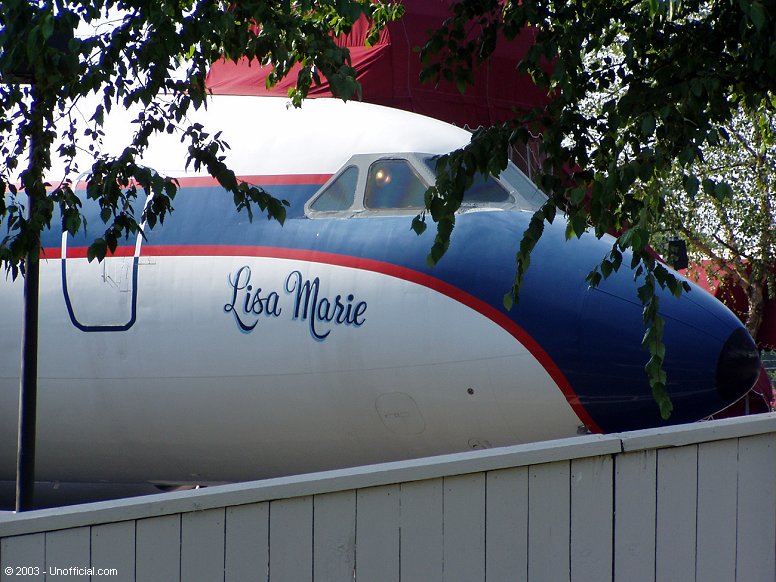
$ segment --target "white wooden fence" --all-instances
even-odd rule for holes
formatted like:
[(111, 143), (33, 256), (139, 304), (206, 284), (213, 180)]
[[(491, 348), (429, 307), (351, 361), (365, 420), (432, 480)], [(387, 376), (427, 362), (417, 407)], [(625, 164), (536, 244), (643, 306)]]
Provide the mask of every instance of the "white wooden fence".
[(130, 499), (0, 517), (0, 581), (36, 580), (245, 581), (472, 581), (711, 581), (776, 581), (776, 413), (751, 417), (616, 435), (584, 437)]

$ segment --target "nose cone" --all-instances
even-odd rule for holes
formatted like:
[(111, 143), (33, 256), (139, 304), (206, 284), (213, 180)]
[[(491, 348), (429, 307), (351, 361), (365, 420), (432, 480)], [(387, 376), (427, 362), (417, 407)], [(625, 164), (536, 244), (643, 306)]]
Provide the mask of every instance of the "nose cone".
[(666, 348), (664, 367), (667, 374), (667, 389), (673, 404), (673, 412), (667, 422), (660, 418), (657, 405), (652, 398), (644, 367), (650, 355), (641, 345), (644, 328), (641, 305), (635, 297), (632, 276), (622, 274), (603, 282), (600, 288), (588, 290), (581, 317), (580, 348), (592, 354), (569, 374), (572, 385), (579, 385), (578, 394), (593, 418), (605, 432), (614, 432), (695, 421), (711, 416), (742, 396), (753, 386), (759, 374), (760, 360), (755, 344), (740, 322), (725, 306), (699, 287), (691, 284), (691, 291), (676, 298), (666, 291), (660, 298), (660, 311), (665, 323), (663, 340)]
[(747, 392), (755, 383), (759, 375), (761, 364), (757, 348), (749, 333), (742, 327), (732, 332), (721, 349), (716, 369), (716, 388), (721, 398), (727, 402), (733, 402)]

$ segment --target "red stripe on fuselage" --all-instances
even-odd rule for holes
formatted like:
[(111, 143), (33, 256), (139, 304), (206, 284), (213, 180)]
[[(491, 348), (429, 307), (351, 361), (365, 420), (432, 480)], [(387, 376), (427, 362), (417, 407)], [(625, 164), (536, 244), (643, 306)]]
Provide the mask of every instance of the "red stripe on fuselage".
[[(472, 295), (446, 282), (427, 274), (404, 267), (381, 261), (359, 257), (309, 250), (261, 246), (203, 245), (160, 246), (144, 245), (141, 249), (141, 256), (193, 256), (197, 257), (220, 256), (235, 256), (256, 257), (303, 261), (333, 265), (373, 272), (393, 277), (426, 287), (442, 294), (476, 311), (501, 327), (521, 343), (544, 368), (559, 388), (576, 414), (589, 430), (598, 433), (603, 432), (585, 409), (564, 374), (538, 342), (505, 313)], [(68, 249), (68, 258), (86, 257), (86, 247)], [(133, 256), (134, 247), (118, 247), (114, 256)], [(49, 258), (59, 258), (61, 249), (47, 249), (45, 256)]]
[[(237, 179), (254, 185), (264, 186), (277, 185), (303, 185), (307, 184), (316, 185), (321, 185), (330, 179), (333, 174), (288, 174), (286, 175), (243, 175), (237, 176)], [(180, 187), (201, 187), (218, 186), (220, 185), (214, 176), (187, 176), (174, 178)], [(87, 183), (83, 181), (78, 181), (73, 188), (75, 190), (85, 190), (87, 187)]]
[[(118, 246), (113, 254), (109, 251), (106, 257), (133, 257), (135, 250), (135, 245), (131, 246)], [(57, 260), (62, 258), (61, 248), (50, 248), (41, 249), (40, 258), (43, 260)], [(67, 258), (75, 259), (88, 257), (88, 247), (68, 247), (67, 252)]]
[[(333, 174), (290, 174), (288, 175), (244, 175), (238, 176), (238, 179), (251, 184), (263, 186), (276, 185), (319, 185), (324, 184)], [(177, 178), (177, 181), (181, 187), (190, 187), (213, 186), (219, 185), (216, 179), (210, 176), (196, 176), (192, 177), (187, 177)]]

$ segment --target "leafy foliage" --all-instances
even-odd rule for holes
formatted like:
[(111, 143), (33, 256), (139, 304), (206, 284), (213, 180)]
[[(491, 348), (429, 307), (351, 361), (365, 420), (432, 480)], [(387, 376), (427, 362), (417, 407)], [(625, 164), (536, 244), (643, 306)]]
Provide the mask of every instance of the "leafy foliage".
[[(675, 170), (662, 185), (672, 193), (666, 196), (666, 208), (663, 219), (665, 236), (680, 236), (687, 241), (689, 251), (699, 263), (703, 262), (706, 272), (694, 275), (711, 277), (714, 284), (719, 284), (719, 279), (730, 278), (745, 291), (748, 299), (748, 311), (739, 314), (745, 320), (750, 334), (756, 338), (764, 316), (765, 300), (776, 292), (776, 274), (773, 269), (776, 249), (776, 196), (773, 177), (776, 172), (776, 122), (767, 107), (744, 107), (723, 127), (718, 128), (720, 139), (717, 145), (705, 149), (703, 157), (691, 165), (692, 175)], [(692, 184), (689, 192), (681, 186), (689, 180)]]
[[(519, 247), (515, 283), (506, 304), (516, 299), (531, 253), (542, 234), (544, 221), (551, 222), (561, 209), (567, 222), (567, 236), (618, 234), (611, 253), (587, 279), (593, 285), (620, 267), (624, 250), (631, 250), (647, 326), (643, 344), (651, 354), (646, 369), (663, 416), (669, 415), (672, 406), (665, 391), (664, 354), (657, 288), (667, 288), (676, 295), (684, 286), (654, 259), (649, 249), (665, 211), (667, 191), (659, 185), (677, 168), (686, 176), (681, 185), (689, 196), (700, 188), (722, 200), (736, 193), (719, 176), (696, 177), (693, 164), (702, 159), (705, 150), (721, 142), (720, 131), (742, 107), (764, 107), (769, 114), (775, 109), (769, 93), (776, 85), (776, 6), (772, 1), (636, 0), (615, 3), (601, 0), (506, 2), (495, 0), (463, 0), (454, 6), (454, 13), (421, 50), (427, 79), (470, 82), (470, 67), (489, 58), (501, 35), (510, 40), (526, 27), (534, 27), (537, 39), (518, 67), (553, 96), (548, 105), (517, 112), (514, 120), (474, 135), (471, 144), (444, 160), (451, 177), (441, 179), (431, 197), (446, 200), (432, 216), (441, 226), (430, 260), (437, 260), (454, 225), (463, 180), (456, 173), (490, 172), (504, 167), (506, 161), (493, 145), (528, 141), (529, 132), (542, 134), (543, 164), (539, 185), (549, 196), (548, 204), (533, 217)], [(587, 104), (591, 98), (600, 102), (593, 114)]]
[[(234, 196), (235, 206), (253, 216), (254, 208), (281, 222), (285, 219), (285, 203), (238, 179), (229, 169), (224, 155), (228, 146), (218, 134), (187, 121), (187, 111), (206, 106), (205, 80), (209, 65), (216, 60), (245, 58), (274, 68), (269, 82), (276, 82), (298, 64), (302, 67), (297, 84), (288, 94), (297, 107), (313, 85), (326, 78), (334, 93), (348, 100), (359, 92), (347, 49), (336, 46), (332, 35), (346, 32), (363, 13), (374, 24), (369, 39), (374, 40), (384, 22), (401, 15), (402, 7), (365, 0), (313, 0), (270, 2), (251, 0), (232, 2), (220, 0), (4, 0), (0, 6), (0, 223), (6, 232), (0, 242), (0, 262), (16, 276), (27, 253), (38, 248), (40, 231), (51, 222), (55, 205), (59, 206), (65, 229), (73, 233), (83, 226), (82, 203), (69, 182), (84, 171), (75, 162), (79, 150), (86, 150), (94, 161), (86, 171), (87, 197), (99, 201), (106, 232), (89, 247), (89, 258), (102, 259), (124, 237), (138, 232), (143, 221), (151, 228), (170, 214), (178, 184), (138, 163), (155, 133), (178, 134), (188, 147), (188, 165), (205, 168)], [(102, 154), (104, 120), (114, 106), (138, 110), (133, 138), (119, 155)], [(88, 96), (96, 96), (85, 129), (75, 121)], [(54, 155), (64, 160), (62, 176), (46, 176)], [(26, 211), (17, 182), (18, 176), (22, 191), (37, 203)], [(150, 205), (138, 198), (141, 191), (152, 196)], [(29, 157), (29, 166), (20, 173), (20, 163)]]

